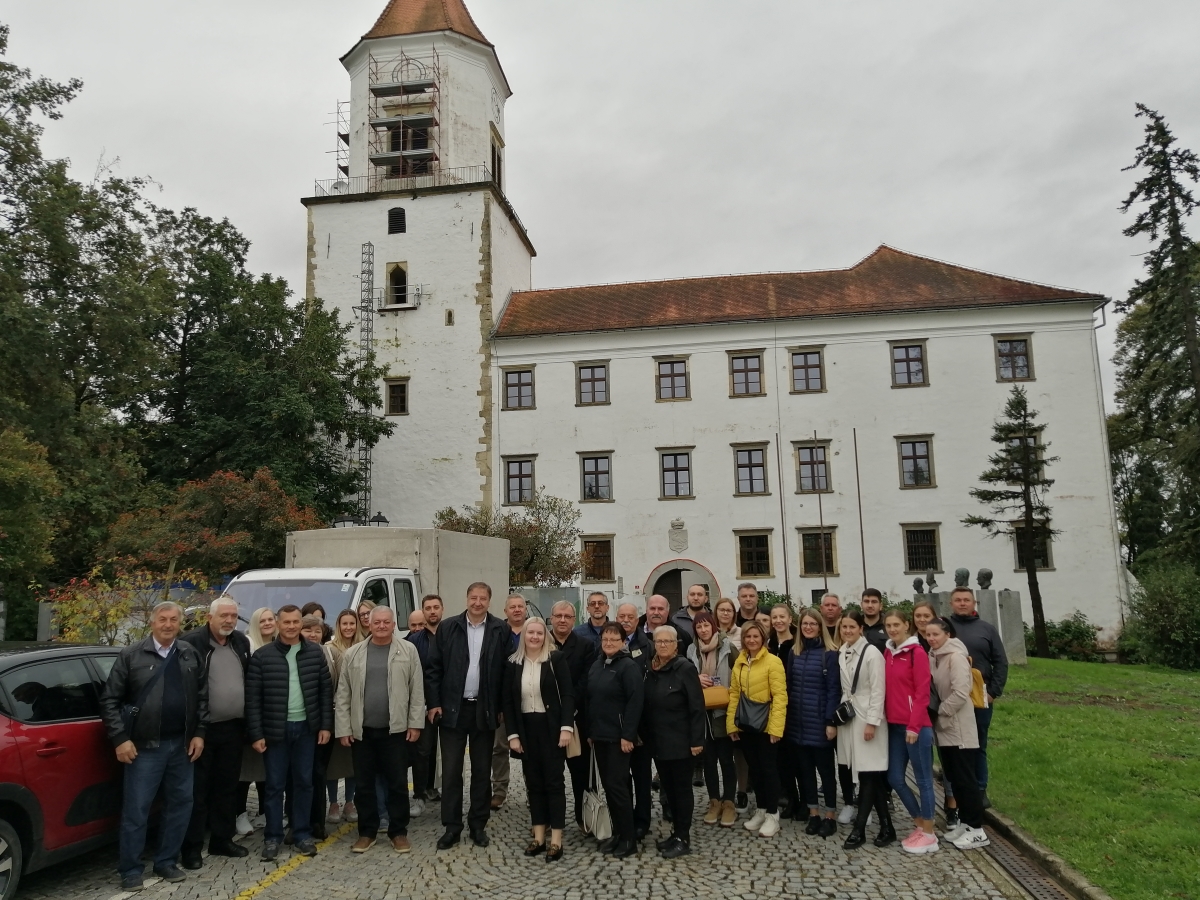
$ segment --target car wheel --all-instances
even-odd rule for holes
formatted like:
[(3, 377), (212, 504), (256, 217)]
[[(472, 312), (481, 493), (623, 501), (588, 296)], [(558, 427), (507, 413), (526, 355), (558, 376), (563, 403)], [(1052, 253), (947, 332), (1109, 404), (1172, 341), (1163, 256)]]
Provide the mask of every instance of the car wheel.
[(20, 839), (14, 828), (6, 821), (0, 819), (0, 900), (10, 900), (16, 893), (23, 868), (23, 851)]

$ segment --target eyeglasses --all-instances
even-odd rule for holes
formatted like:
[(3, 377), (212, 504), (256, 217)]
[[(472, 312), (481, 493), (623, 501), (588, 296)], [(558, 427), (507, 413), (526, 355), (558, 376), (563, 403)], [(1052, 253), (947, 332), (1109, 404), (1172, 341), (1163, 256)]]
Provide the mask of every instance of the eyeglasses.
[(669, 645), (677, 643), (677, 639), (655, 639), (654, 642), (655, 645)]

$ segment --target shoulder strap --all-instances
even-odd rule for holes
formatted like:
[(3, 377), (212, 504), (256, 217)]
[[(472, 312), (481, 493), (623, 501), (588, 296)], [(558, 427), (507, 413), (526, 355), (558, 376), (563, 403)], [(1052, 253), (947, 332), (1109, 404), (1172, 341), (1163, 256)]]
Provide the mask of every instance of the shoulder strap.
[(865, 658), (867, 646), (860, 651), (860, 657), (856, 667), (852, 683), (851, 695), (852, 694), (856, 693), (859, 680), (859, 675)]

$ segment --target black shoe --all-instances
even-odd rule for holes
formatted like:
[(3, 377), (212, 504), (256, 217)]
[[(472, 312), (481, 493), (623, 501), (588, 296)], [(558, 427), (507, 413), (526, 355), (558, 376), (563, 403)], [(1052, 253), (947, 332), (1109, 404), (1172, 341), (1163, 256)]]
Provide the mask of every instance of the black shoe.
[(959, 812), (957, 807), (947, 808), (945, 810), (946, 829), (949, 831), (954, 829), (960, 822)]
[(563, 857), (563, 847), (560, 845), (550, 845), (546, 852), (545, 859), (546, 863), (558, 861)]
[(983, 809), (988, 809), (992, 808), (992, 804), (985, 790), (981, 794), (981, 805)]
[(677, 839), (675, 834), (671, 833), (668, 837), (655, 842), (655, 846), (658, 851), (663, 851)]
[(447, 829), (442, 836), (438, 840), (436, 845), (437, 849), (442, 850), (448, 849), (459, 843), (461, 838), (461, 831), (457, 831), (452, 829)]
[(181, 860), (180, 864), (183, 869), (192, 870), (199, 870), (203, 865), (202, 856), (200, 850), (184, 850), (181, 854)]
[(121, 890), (132, 892), (142, 890), (144, 885), (142, 874), (126, 876), (121, 879)]
[(261, 859), (265, 861), (272, 861), (276, 859), (280, 850), (280, 843), (277, 841), (266, 841), (264, 843), (261, 855)]
[(881, 824), (879, 832), (873, 842), (874, 845), (881, 848), (889, 845), (897, 840), (897, 834), (889, 817)]
[(311, 833), (313, 840), (318, 841), (325, 840), (327, 837), (327, 832), (323, 823), (320, 825), (314, 825), (311, 829)]
[(826, 839), (831, 836), (837, 834), (838, 827), (836, 818), (824, 818), (820, 824), (819, 834), (822, 839)]
[(210, 840), (209, 847), (209, 852), (210, 856), (220, 856), (238, 858), (243, 858), (249, 855), (248, 849), (232, 841), (222, 842), (214, 842)]
[(742, 791), (738, 791), (735, 796), (735, 808), (739, 814), (745, 813), (748, 809), (749, 805), (749, 801), (747, 793)]
[(283, 844), (289, 846), (294, 843), (294, 836), (292, 828), (286, 828)]
[(812, 836), (819, 834), (822, 823), (821, 816), (814, 815), (809, 816), (807, 825), (805, 829), (805, 834)]
[(792, 815), (792, 810), (793, 808), (789, 800), (780, 801), (777, 811), (781, 819), (790, 819)]
[(312, 838), (295, 842), (295, 852), (299, 853), (305, 856), (311, 857), (315, 857), (318, 852), (316, 845)]
[(794, 821), (801, 822), (806, 822), (811, 817), (805, 806), (801, 805), (796, 807), (791, 817)]
[(598, 843), (598, 851), (603, 854), (608, 854), (612, 852), (618, 844), (619, 840), (615, 835)]
[(532, 857), (546, 851), (547, 845), (543, 842), (539, 842), (531, 840), (523, 852), (525, 856)]
[(472, 842), (477, 846), (483, 848), (489, 846), (490, 842), (490, 839), (487, 833), (484, 829), (478, 829), (476, 830), (471, 830), (470, 835)]
[(866, 841), (865, 834), (863, 830), (855, 826), (843, 844), (843, 850), (851, 850), (862, 846)]
[(638, 826), (635, 830), (634, 842), (640, 843), (648, 834), (648, 828), (643, 826)]
[(154, 873), (168, 883), (178, 883), (186, 880), (186, 875), (176, 865), (172, 864), (167, 866), (154, 868)]
[(637, 852), (637, 845), (631, 841), (626, 840), (618, 843), (612, 852), (612, 856), (617, 859), (623, 859), (633, 855)]
[(690, 848), (689, 843), (679, 838), (675, 838), (666, 848), (662, 849), (661, 854), (662, 858), (667, 859), (675, 859), (690, 854)]

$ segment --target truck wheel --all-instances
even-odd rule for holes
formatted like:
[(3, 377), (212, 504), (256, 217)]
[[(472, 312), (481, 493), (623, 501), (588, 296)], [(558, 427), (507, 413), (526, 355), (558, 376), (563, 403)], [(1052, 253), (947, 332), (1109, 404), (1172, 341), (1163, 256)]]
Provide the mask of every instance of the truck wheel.
[(0, 819), (0, 900), (10, 900), (15, 896), (23, 869), (23, 851), (19, 835), (8, 822)]

